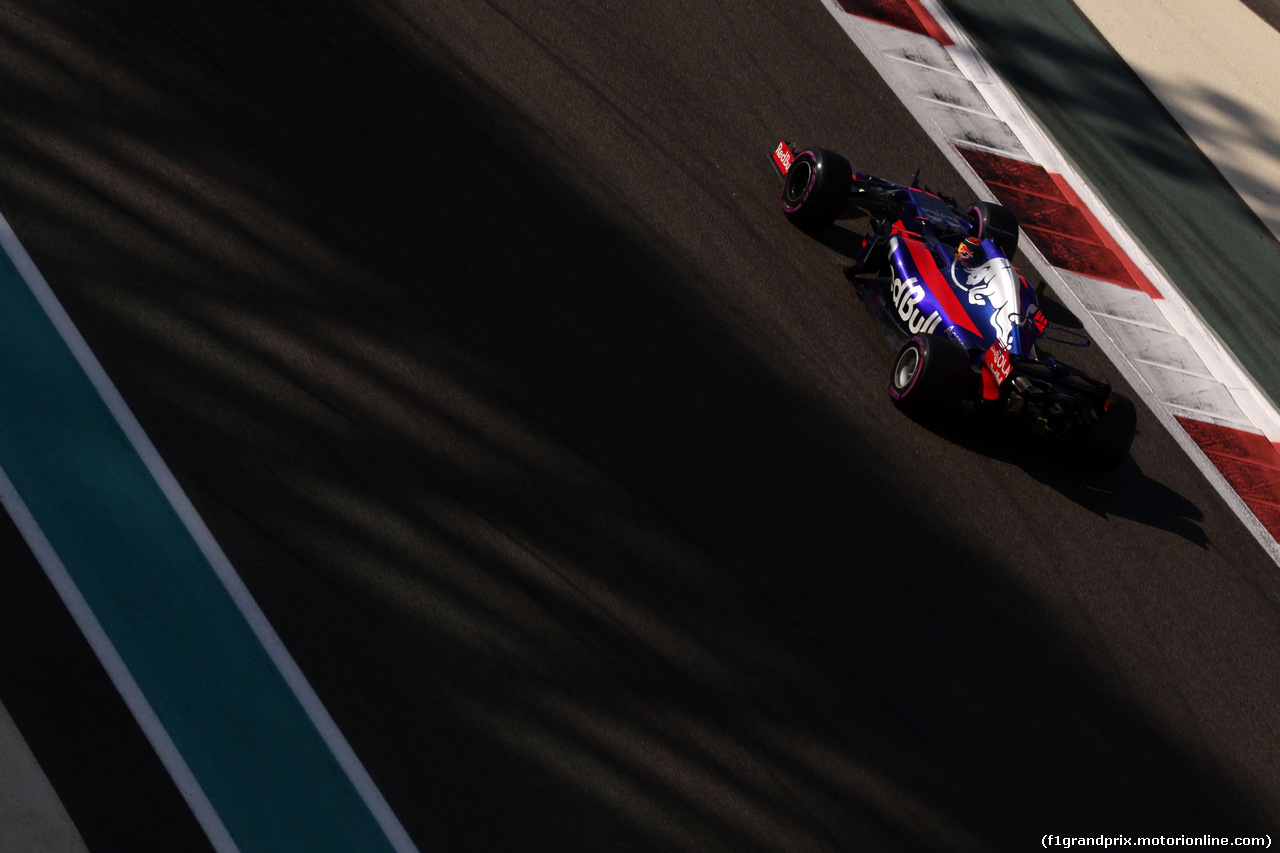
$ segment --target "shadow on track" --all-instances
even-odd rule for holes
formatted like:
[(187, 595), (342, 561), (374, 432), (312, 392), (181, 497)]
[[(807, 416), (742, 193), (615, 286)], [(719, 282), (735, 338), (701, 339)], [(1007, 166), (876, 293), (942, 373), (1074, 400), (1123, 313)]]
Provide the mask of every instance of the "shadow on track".
[[(648, 107), (706, 116), (704, 105), (662, 100), (700, 91), (723, 104), (738, 87), (710, 46), (619, 23), (489, 6), (448, 8), (426, 21), (331, 1), (290, 6), (110, 4), (7, 19), (0, 88), (16, 120), (0, 132), (0, 203), (421, 850), (670, 850), (1011, 849), (1059, 827), (1128, 832), (1258, 826), (1256, 794), (1144, 711), (1113, 672), (1097, 666), (1077, 625), (1034, 595), (1027, 571), (972, 542), (946, 518), (921, 517), (913, 470), (887, 455), (876, 414), (833, 397), (827, 362), (806, 365), (811, 325), (777, 329), (751, 315), (739, 289), (792, 286), (798, 276), (763, 176), (759, 202), (735, 202), (744, 166), (677, 162), (658, 130), (636, 117)], [(793, 52), (755, 51), (765, 38), (848, 49), (824, 14), (734, 10), (742, 42), (728, 52), (768, 64), (766, 77), (803, 76)], [(563, 120), (548, 103), (516, 104), (459, 55), (469, 45), (531, 55), (562, 88), (532, 97), (583, 99)], [(614, 96), (612, 70), (674, 63), (687, 80), (653, 104)], [(590, 23), (608, 62), (574, 39)], [(661, 187), (621, 184), (628, 175), (667, 175)]]
[[(1100, 518), (1124, 518), (1174, 534), (1203, 549), (1209, 545), (1208, 535), (1198, 522), (1204, 522), (1204, 513), (1197, 505), (1178, 492), (1144, 473), (1131, 455), (1116, 469), (1106, 472), (1091, 471), (1080, 463), (1067, 448), (1053, 446), (1008, 426), (961, 419), (947, 422), (920, 422), (921, 426), (959, 447), (999, 462), (1015, 465), (1035, 480), (1051, 488)], [(1153, 424), (1152, 416), (1143, 406), (1141, 423)]]

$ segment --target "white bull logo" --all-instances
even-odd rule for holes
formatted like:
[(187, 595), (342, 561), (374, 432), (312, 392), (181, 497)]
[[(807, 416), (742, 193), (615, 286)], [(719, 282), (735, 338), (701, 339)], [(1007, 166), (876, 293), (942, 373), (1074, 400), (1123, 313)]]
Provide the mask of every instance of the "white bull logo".
[(960, 284), (955, 272), (967, 273), (966, 282), (959, 286), (967, 292), (970, 305), (991, 305), (991, 324), (996, 331), (996, 339), (1008, 345), (1012, 345), (1013, 325), (1010, 315), (1016, 309), (1016, 305), (1011, 307), (1016, 295), (1011, 285), (1014, 280), (1011, 263), (1006, 258), (996, 257), (979, 266), (969, 270), (959, 268), (953, 270), (953, 280)]

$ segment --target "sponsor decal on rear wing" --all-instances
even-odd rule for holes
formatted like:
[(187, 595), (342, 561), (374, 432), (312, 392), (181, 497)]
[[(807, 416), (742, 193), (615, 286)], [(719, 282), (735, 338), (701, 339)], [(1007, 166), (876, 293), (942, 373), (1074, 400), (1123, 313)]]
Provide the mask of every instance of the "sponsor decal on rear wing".
[(794, 155), (790, 146), (785, 140), (780, 140), (777, 146), (772, 153), (772, 161), (775, 169), (778, 173), (780, 177), (785, 177), (791, 166), (794, 159)]

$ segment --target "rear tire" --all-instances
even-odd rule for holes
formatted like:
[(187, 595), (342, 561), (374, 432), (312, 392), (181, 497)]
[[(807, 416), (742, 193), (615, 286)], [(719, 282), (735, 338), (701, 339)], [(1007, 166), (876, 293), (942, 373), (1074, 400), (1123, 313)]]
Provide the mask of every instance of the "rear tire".
[(804, 230), (817, 230), (833, 224), (848, 203), (852, 184), (852, 169), (847, 159), (836, 153), (819, 148), (810, 148), (795, 157), (784, 179), (781, 196), (781, 206), (789, 221)]
[(1112, 393), (1108, 398), (1099, 419), (1087, 427), (1083, 437), (1082, 450), (1085, 459), (1090, 466), (1099, 471), (1112, 470), (1121, 464), (1128, 455), (1136, 430), (1136, 409), (1132, 401), (1120, 394)]
[(899, 409), (912, 416), (934, 415), (958, 407), (971, 379), (971, 359), (967, 350), (954, 340), (929, 334), (911, 336), (900, 348), (894, 360), (890, 374), (888, 390), (891, 398)]
[(1008, 209), (1000, 205), (979, 200), (970, 205), (965, 212), (973, 226), (973, 235), (981, 239), (992, 239), (1008, 258), (1012, 259), (1018, 248), (1019, 225), (1016, 215)]

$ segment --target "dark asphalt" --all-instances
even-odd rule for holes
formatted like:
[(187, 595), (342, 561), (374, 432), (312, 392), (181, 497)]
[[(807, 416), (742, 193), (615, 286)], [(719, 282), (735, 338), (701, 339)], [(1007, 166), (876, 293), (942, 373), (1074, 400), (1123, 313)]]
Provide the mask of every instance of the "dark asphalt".
[[(424, 3), (75, 4), (51, 1), (0, 5), (0, 206), (421, 850), (1026, 850), (1045, 834), (1274, 833), (1280, 818), (1277, 568), (1145, 408), (1130, 462), (1102, 478), (960, 430), (923, 427), (897, 414), (884, 391), (889, 356), (839, 269), (848, 231), (806, 237), (781, 218), (768, 152), (779, 136), (836, 147), (863, 170), (969, 193), (819, 3)], [(2, 532), (0, 699), (10, 708), (94, 851), (194, 849), (198, 832), (12, 531)], [(1115, 372), (1091, 349), (1075, 361), (1101, 375)], [(97, 738), (109, 760), (72, 761)]]

